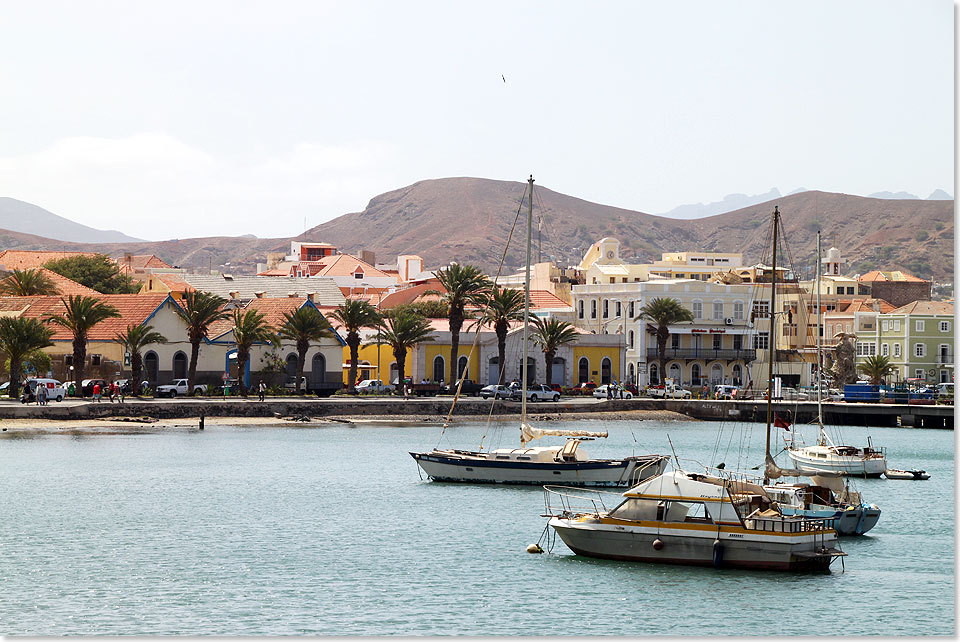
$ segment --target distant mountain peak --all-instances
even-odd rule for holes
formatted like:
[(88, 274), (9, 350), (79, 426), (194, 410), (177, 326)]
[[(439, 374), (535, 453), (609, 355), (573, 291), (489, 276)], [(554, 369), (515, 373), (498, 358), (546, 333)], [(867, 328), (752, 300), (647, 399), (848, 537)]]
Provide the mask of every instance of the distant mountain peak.
[(919, 197), (913, 194), (904, 191), (896, 192), (896, 193), (888, 191), (883, 191), (869, 194), (868, 196), (870, 198), (904, 200), (919, 200)]
[(954, 197), (945, 191), (938, 188), (927, 197), (927, 200), (954, 200)]
[(140, 242), (141, 240), (114, 230), (101, 230), (77, 223), (33, 204), (9, 197), (0, 197), (0, 228), (30, 234), (41, 233), (43, 237), (56, 240), (84, 243), (101, 243)]
[[(676, 219), (691, 219), (702, 218), (734, 211), (742, 208), (783, 197), (781, 192), (775, 187), (763, 194), (749, 195), (738, 193), (734, 193), (724, 196), (722, 200), (705, 204), (701, 203), (680, 205), (667, 212), (660, 214), (660, 216)], [(792, 194), (807, 190), (801, 189), (790, 193)]]

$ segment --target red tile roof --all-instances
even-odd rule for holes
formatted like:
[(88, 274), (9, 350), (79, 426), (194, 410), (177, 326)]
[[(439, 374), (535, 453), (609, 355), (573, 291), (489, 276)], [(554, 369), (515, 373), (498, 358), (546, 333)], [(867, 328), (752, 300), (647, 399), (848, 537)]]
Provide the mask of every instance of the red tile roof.
[(52, 280), (57, 287), (60, 295), (73, 295), (96, 296), (102, 296), (99, 292), (52, 271), (46, 268), (39, 268), (42, 273)]
[(317, 261), (302, 261), (291, 268), (291, 274), (295, 273), (298, 268), (306, 275), (313, 276), (351, 276), (362, 270), (364, 278), (377, 277), (398, 278), (397, 274), (388, 274), (378, 269), (374, 266), (354, 256), (347, 254), (338, 254), (325, 257)]
[(530, 290), (531, 309), (543, 309), (572, 308), (571, 304), (564, 301), (548, 290)]
[(938, 315), (948, 315), (952, 316), (954, 313), (954, 307), (953, 303), (942, 301), (915, 301), (892, 310), (892, 313), (899, 314)]
[(42, 267), (44, 263), (51, 261), (74, 256), (97, 256), (94, 252), (37, 251), (15, 250), (5, 250), (0, 253), (0, 269), (10, 270), (17, 269), (25, 269)]
[(885, 272), (876, 270), (867, 273), (859, 277), (857, 281), (866, 282), (886, 281), (909, 282), (918, 282), (922, 283), (929, 282), (922, 279), (902, 271), (889, 271)]
[(840, 311), (847, 314), (851, 314), (855, 312), (869, 312), (874, 311), (874, 305), (879, 303), (879, 312), (886, 313), (893, 311), (894, 306), (885, 300), (874, 298), (868, 299), (860, 299), (847, 302), (843, 301), (838, 302), (839, 304), (848, 303)]
[[(169, 296), (163, 292), (159, 294), (120, 294), (110, 295), (98, 294), (97, 297), (120, 311), (121, 317), (107, 319), (93, 327), (88, 336), (89, 340), (98, 341), (110, 341), (120, 332), (124, 331), (129, 324), (142, 324)], [(41, 297), (4, 297), (0, 299), (7, 306), (16, 305), (15, 299), (31, 300), (28, 309), (23, 313), (22, 317), (42, 319), (48, 314), (61, 314), (66, 311), (60, 296), (43, 296)], [(72, 335), (67, 329), (55, 324), (49, 326), (54, 330), (53, 341), (72, 341)]]

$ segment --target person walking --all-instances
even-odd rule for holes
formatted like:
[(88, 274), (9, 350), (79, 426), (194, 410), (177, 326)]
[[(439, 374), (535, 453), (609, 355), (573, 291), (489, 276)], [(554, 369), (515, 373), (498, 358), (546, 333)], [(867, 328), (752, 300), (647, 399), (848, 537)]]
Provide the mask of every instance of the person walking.
[(99, 403), (101, 394), (101, 387), (99, 382), (95, 382), (92, 391), (93, 397), (93, 401)]
[(117, 383), (117, 391), (118, 403), (123, 404), (124, 402), (124, 397), (125, 393), (124, 388), (121, 384)]
[(266, 388), (265, 384), (261, 379), (258, 385), (258, 398), (260, 402), (263, 402), (264, 400)]
[(36, 388), (36, 401), (37, 405), (41, 406), (45, 405), (46, 395), (46, 389), (45, 384), (38, 382)]

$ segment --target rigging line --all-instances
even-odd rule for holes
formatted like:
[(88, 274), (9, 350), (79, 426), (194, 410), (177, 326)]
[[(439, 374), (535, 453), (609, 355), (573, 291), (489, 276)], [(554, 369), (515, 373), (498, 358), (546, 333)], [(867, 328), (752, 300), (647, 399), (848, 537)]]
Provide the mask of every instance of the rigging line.
[[(523, 207), (523, 197), (521, 197), (517, 212), (509, 233), (508, 238), (501, 256), (494, 282), (500, 276), (508, 249)], [(460, 383), (457, 387), (450, 409), (442, 427), (437, 446), (441, 442), (451, 419), (462, 388), (464, 377), (460, 377)], [(467, 370), (469, 372), (469, 363), (475, 349), (479, 341), (480, 331), (478, 326), (475, 336), (474, 341), (468, 353)], [(485, 316), (490, 306), (489, 300), (480, 317)], [(453, 372), (456, 372), (457, 364), (452, 364), (454, 369)], [(523, 194), (525, 197), (527, 190), (525, 185)], [(493, 409), (491, 405), (491, 414)]]

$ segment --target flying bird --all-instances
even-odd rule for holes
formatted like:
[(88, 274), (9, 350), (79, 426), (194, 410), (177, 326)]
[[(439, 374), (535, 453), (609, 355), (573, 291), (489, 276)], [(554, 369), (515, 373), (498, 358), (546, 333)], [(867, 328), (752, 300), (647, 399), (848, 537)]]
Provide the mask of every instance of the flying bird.
[(503, 74), (502, 77), (504, 83), (506, 82), (505, 77)]

